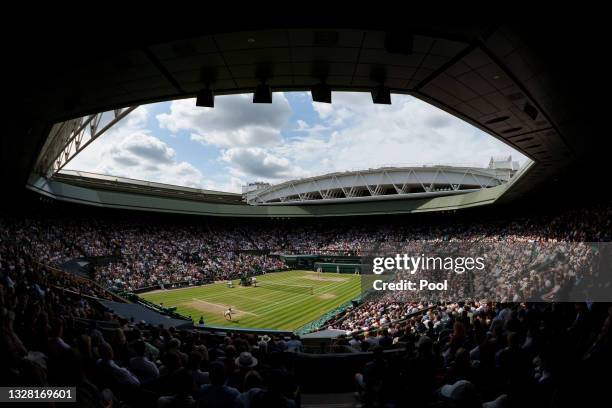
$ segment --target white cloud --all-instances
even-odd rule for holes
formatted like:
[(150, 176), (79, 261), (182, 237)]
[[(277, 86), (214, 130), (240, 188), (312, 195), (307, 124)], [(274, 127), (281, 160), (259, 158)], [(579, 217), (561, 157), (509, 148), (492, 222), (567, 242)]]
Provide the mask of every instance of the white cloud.
[(133, 111), (129, 113), (125, 120), (127, 126), (133, 127), (137, 127), (144, 126), (148, 120), (149, 114), (148, 110), (146, 106), (139, 106)]
[(249, 126), (244, 128), (237, 128), (227, 133), (220, 131), (210, 131), (203, 134), (191, 133), (190, 140), (206, 144), (222, 147), (249, 146), (264, 146), (277, 144), (281, 142), (280, 130), (273, 129), (268, 127)]
[[(277, 179), (297, 178), (337, 171), (352, 170), (393, 165), (451, 164), (484, 167), (492, 155), (512, 154), (515, 159), (526, 160), (523, 156), (507, 146), (463, 121), (437, 108), (409, 96), (393, 95), (393, 105), (373, 105), (369, 94), (359, 93), (334, 93), (332, 105), (315, 103), (311, 104), (321, 120), (312, 124), (301, 121), (295, 123), (300, 136), (285, 140), (277, 145), (258, 149), (256, 153), (224, 153), (224, 161), (230, 164), (229, 169), (238, 172), (242, 178), (253, 181), (263, 175)], [(276, 163), (290, 163), (286, 168)]]
[(229, 192), (233, 192), (238, 193), (242, 191), (242, 186), (246, 185), (247, 181), (236, 176), (232, 175), (232, 176), (225, 178), (222, 180), (216, 180), (208, 179), (204, 181), (203, 188), (205, 189), (218, 191)]
[(230, 165), (230, 170), (235, 174), (243, 176), (254, 176), (261, 180), (271, 180), (284, 178), (294, 176), (300, 172), (288, 159), (276, 155), (264, 149), (255, 147), (238, 147), (229, 149), (223, 152), (222, 156), (222, 160)]
[(140, 133), (136, 132), (131, 134), (119, 144), (110, 148), (109, 152), (113, 157), (114, 160), (125, 158), (141, 159), (144, 162), (152, 162), (165, 165), (172, 164), (176, 159), (175, 151), (162, 141), (145, 133)]
[(189, 131), (191, 140), (219, 147), (258, 146), (271, 146), (282, 142), (281, 130), (287, 123), (292, 111), (288, 101), (283, 93), (274, 93), (273, 104), (252, 104), (252, 95), (248, 94), (243, 95), (219, 96), (215, 99), (215, 109), (196, 107), (193, 99), (173, 101), (170, 106), (170, 112), (157, 115), (160, 127), (172, 132)]
[[(289, 119), (294, 113), (284, 94), (274, 93), (274, 104), (253, 104), (250, 95), (217, 96), (215, 109), (196, 107), (192, 99), (171, 102), (169, 112), (156, 115), (160, 127), (174, 133), (183, 132), (190, 137), (181, 139), (183, 144), (169, 145), (154, 135), (146, 126), (149, 117), (147, 107), (140, 107), (123, 122), (89, 147), (70, 163), (71, 168), (155, 181), (226, 191), (239, 192), (240, 186), (253, 181), (276, 182), (337, 171), (372, 168), (388, 165), (457, 164), (485, 167), (491, 156), (512, 154), (514, 159), (523, 161), (527, 159), (504, 144), (452, 115), (410, 96), (392, 95), (393, 105), (374, 105), (368, 93), (334, 92), (332, 104), (312, 103), (315, 114), (309, 113), (290, 123)], [(208, 161), (200, 163), (179, 161), (176, 149), (185, 149), (185, 143), (197, 143), (205, 146)], [(288, 131), (288, 136), (283, 136), (282, 130)]]
[[(360, 93), (333, 93), (333, 105), (329, 105), (323, 110), (319, 109), (322, 104), (313, 103), (313, 107), (325, 125), (330, 126), (332, 130), (329, 139), (305, 137), (283, 146), (286, 157), (295, 158), (299, 163), (307, 157), (298, 153), (305, 150), (319, 156), (319, 162), (329, 163), (330, 171), (349, 169), (376, 167), (392, 164), (466, 164), (485, 167), (491, 155), (511, 154), (517, 159), (526, 159), (508, 146), (459, 119), (433, 106), (409, 96), (393, 95), (393, 105), (372, 105), (370, 94)], [(310, 165), (317, 166), (317, 161), (312, 161)]]
[[(83, 170), (98, 173), (170, 184), (201, 188), (203, 184), (203, 177), (200, 171), (190, 163), (177, 160), (175, 150), (158, 138), (150, 134), (150, 131), (144, 128), (147, 116), (147, 111), (145, 107), (139, 107), (123, 121), (103, 135), (77, 156), (67, 165), (66, 169)], [(134, 118), (130, 118), (132, 114), (137, 114)]]

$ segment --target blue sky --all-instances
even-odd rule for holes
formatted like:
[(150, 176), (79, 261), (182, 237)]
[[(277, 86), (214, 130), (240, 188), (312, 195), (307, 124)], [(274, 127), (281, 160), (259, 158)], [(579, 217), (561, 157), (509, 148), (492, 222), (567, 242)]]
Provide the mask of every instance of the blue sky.
[(338, 171), (372, 168), (391, 165), (454, 164), (459, 165), (486, 166), (491, 156), (510, 155), (523, 164), (527, 159), (503, 143), (455, 117), (413, 97), (405, 95), (392, 95), (393, 105), (373, 105), (369, 93), (334, 92), (332, 104), (313, 103), (309, 93), (274, 93), (272, 104), (252, 104), (252, 95), (216, 96), (215, 109), (196, 107), (193, 98), (141, 106), (79, 154), (66, 168), (186, 186), (225, 191), (239, 192), (241, 185), (255, 181), (276, 182)]

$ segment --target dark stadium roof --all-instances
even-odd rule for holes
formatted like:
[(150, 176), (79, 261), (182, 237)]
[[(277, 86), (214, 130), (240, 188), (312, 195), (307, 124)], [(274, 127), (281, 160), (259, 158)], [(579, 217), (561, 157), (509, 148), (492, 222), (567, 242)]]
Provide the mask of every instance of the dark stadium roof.
[(190, 96), (208, 85), (219, 94), (251, 92), (263, 79), (275, 90), (304, 90), (324, 79), (333, 89), (368, 91), (382, 82), (394, 92), (411, 94), (463, 119), (512, 146), (536, 162), (531, 169), (502, 199), (508, 201), (520, 196), (539, 183), (548, 183), (558, 177), (574, 177), (576, 169), (603, 165), (593, 157), (604, 154), (588, 114), (589, 67), (582, 63), (593, 46), (587, 40), (588, 32), (568, 32), (565, 24), (552, 22), (544, 29), (539, 23), (521, 21), (520, 25), (498, 24), (446, 24), (425, 21), (419, 18), (397, 20), (369, 18), (334, 17), (329, 14), (323, 18), (237, 18), (222, 18), (218, 21), (152, 32), (116, 21), (112, 29), (102, 33), (95, 30), (50, 30), (33, 38), (20, 38), (21, 43), (9, 46), (12, 53), (10, 96), (16, 111), (11, 117), (10, 137), (3, 136), (2, 166), (6, 181), (17, 191), (22, 189), (51, 125), (55, 122), (113, 108)]

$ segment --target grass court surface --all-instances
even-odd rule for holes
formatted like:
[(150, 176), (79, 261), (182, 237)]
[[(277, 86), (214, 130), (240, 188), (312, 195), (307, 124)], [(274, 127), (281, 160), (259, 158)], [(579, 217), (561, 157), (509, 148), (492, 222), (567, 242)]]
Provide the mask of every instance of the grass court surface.
[[(359, 295), (361, 291), (361, 276), (349, 274), (323, 273), (319, 274), (311, 271), (288, 271), (257, 276), (258, 287), (239, 287), (239, 280), (233, 280), (233, 288), (226, 288), (226, 282), (222, 282), (200, 286), (169, 290), (159, 290), (141, 294), (142, 298), (158, 304), (163, 303), (164, 307), (176, 307), (179, 313), (192, 317), (196, 324), (202, 315), (207, 325), (247, 328), (259, 328), (285, 330), (294, 330), (319, 317), (326, 312)], [(234, 313), (231, 321), (224, 319), (224, 313), (230, 305)]]

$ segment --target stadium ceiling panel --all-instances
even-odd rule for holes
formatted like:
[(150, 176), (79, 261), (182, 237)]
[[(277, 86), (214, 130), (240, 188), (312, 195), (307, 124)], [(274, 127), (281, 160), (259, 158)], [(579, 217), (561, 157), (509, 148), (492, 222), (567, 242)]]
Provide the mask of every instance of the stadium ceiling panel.
[[(200, 33), (193, 29), (146, 39), (133, 32), (130, 40), (107, 47), (106, 52), (93, 55), (82, 53), (72, 58), (57, 57), (57, 63), (47, 72), (37, 72), (38, 82), (46, 88), (30, 87), (21, 91), (21, 99), (28, 107), (28, 116), (37, 119), (27, 134), (38, 148), (22, 170), (45, 177), (55, 154), (54, 164), (65, 150), (68, 131), (58, 132), (56, 124), (145, 103), (190, 97), (207, 87), (220, 94), (252, 92), (255, 86), (263, 81), (275, 91), (306, 90), (324, 80), (336, 91), (369, 91), (382, 83), (394, 92), (411, 94), (465, 120), (515, 148), (533, 160), (533, 164), (500, 200), (512, 200), (557, 174), (582, 151), (576, 148), (582, 137), (577, 121), (584, 123), (577, 110), (567, 106), (564, 86), (553, 85), (552, 65), (533, 49), (535, 27), (457, 25), (444, 28), (437, 24), (404, 22), (393, 30), (360, 20), (337, 25), (284, 22), (283, 27), (269, 21), (247, 25), (253, 30), (229, 24), (204, 28)], [(537, 44), (541, 50), (555, 38), (551, 33)], [(35, 158), (41, 153), (46, 158), (36, 166)], [(46, 55), (43, 49), (29, 51)], [(29, 62), (27, 53), (21, 61)], [(12, 157), (3, 165), (10, 166)]]

